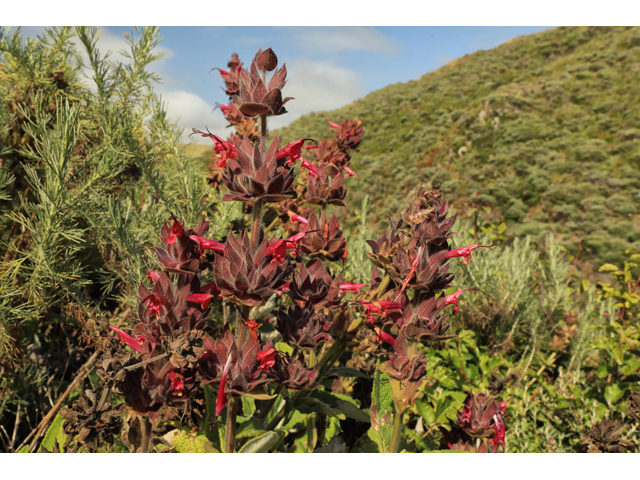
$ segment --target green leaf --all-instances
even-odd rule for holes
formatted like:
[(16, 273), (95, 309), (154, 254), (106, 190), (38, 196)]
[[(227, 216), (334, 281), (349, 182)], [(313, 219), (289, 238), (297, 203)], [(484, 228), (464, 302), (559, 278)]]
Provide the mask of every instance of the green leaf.
[(388, 374), (382, 372), (377, 368), (374, 375), (374, 381), (372, 393), (372, 405), (375, 405), (381, 412), (393, 409), (393, 396)]
[(618, 365), (622, 365), (624, 362), (622, 350), (621, 351), (620, 347), (616, 346), (611, 351), (612, 356), (614, 360)]
[(614, 403), (618, 401), (623, 395), (625, 390), (624, 389), (620, 389), (618, 385), (614, 383), (614, 384), (606, 386), (604, 394), (605, 399), (610, 408), (612, 407)]
[(364, 373), (358, 370), (352, 368), (344, 367), (338, 367), (330, 370), (324, 375), (329, 376), (335, 376), (352, 378), (353, 377), (358, 377), (362, 378), (369, 379), (370, 377)]
[(188, 429), (183, 429), (175, 433), (172, 442), (177, 452), (182, 453), (206, 453), (205, 445), (208, 444), (210, 448), (212, 448), (211, 443), (203, 433), (193, 432)]
[(57, 440), (59, 448), (62, 451), (64, 444), (66, 440), (66, 436), (63, 430), (63, 425), (65, 418), (59, 413), (58, 413), (46, 433), (42, 442), (41, 447), (46, 448), (49, 452), (53, 451), (56, 439)]
[(502, 234), (506, 229), (507, 227), (505, 223), (506, 222), (502, 222), (497, 228), (497, 232), (498, 234)]
[(283, 342), (277, 342), (275, 346), (276, 350), (280, 352), (287, 353), (291, 355), (293, 351), (293, 347)]
[(259, 435), (265, 431), (265, 425), (256, 418), (251, 418), (237, 426), (236, 433), (236, 438), (250, 438), (255, 437)]
[(310, 413), (317, 412), (326, 415), (330, 417), (336, 417), (344, 421), (346, 418), (345, 414), (341, 412), (338, 408), (335, 408), (320, 400), (318, 398), (308, 397), (304, 401), (298, 408), (299, 411), (303, 413)]
[(244, 397), (248, 397), (253, 399), (262, 400), (267, 400), (275, 398), (275, 395), (271, 395), (261, 392), (253, 390), (255, 391), (245, 392), (241, 395)]
[(620, 269), (616, 266), (612, 264), (608, 263), (606, 263), (599, 268), (599, 272), (618, 272), (619, 270)]
[(332, 408), (341, 412), (347, 417), (363, 422), (369, 423), (370, 419), (369, 415), (363, 412), (359, 407), (355, 399), (344, 395), (330, 393), (322, 390), (314, 390), (310, 396), (318, 399)]
[(274, 431), (269, 431), (257, 437), (252, 439), (245, 443), (239, 451), (239, 453), (265, 453), (279, 442), (280, 438), (279, 434)]
[(28, 444), (26, 445), (19, 451), (16, 453), (28, 453), (29, 451), (29, 446)]

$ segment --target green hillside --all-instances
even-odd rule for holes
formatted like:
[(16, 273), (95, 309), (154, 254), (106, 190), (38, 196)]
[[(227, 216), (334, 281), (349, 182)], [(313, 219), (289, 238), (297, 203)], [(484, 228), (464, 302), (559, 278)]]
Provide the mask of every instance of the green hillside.
[(358, 205), (366, 193), (372, 198), (375, 223), (386, 222), (387, 213), (397, 216), (421, 184), (439, 186), (459, 212), (472, 205), (490, 207), (492, 219), (505, 219), (510, 236), (531, 235), (535, 240), (552, 231), (572, 254), (582, 245), (581, 260), (588, 260), (585, 273), (589, 273), (591, 263), (620, 262), (626, 248), (640, 249), (640, 28), (573, 27), (554, 29), (515, 39), (491, 51), (480, 51), (454, 61), (416, 81), (389, 85), (342, 109), (305, 116), (280, 132), (288, 140), (301, 137), (323, 138), (329, 134), (326, 122), (356, 116), (364, 122), (365, 136), (360, 152), (352, 161), (352, 167), (360, 176), (360, 184), (350, 179), (351, 191), (348, 196), (352, 205)]

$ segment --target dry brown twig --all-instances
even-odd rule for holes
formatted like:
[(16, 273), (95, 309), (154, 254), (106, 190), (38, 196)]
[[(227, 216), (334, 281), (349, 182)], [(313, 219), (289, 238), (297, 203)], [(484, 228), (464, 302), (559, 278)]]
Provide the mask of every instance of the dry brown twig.
[(38, 425), (27, 437), (16, 450), (19, 451), (33, 438), (30, 445), (29, 452), (33, 453), (37, 445), (38, 441), (44, 434), (48, 426), (55, 416), (62, 405), (63, 402), (74, 389), (78, 388), (90, 372), (98, 356), (99, 352), (97, 350), (78, 371), (75, 378), (65, 391), (56, 402), (54, 406)]

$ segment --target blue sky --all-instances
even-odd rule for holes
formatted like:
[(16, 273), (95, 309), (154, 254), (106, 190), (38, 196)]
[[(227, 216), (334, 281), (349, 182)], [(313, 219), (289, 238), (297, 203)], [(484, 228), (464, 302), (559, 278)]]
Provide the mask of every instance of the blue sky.
[[(206, 126), (214, 133), (226, 137), (229, 131), (224, 128), (226, 123), (219, 110), (212, 111), (217, 103), (227, 103), (228, 98), (221, 88), (221, 79), (214, 67), (224, 68), (234, 51), (247, 66), (258, 49), (272, 47), (279, 59), (279, 66), (286, 62), (289, 80), (283, 91), (284, 95), (296, 98), (286, 104), (289, 113), (270, 121), (271, 128), (283, 126), (307, 113), (339, 108), (389, 84), (414, 80), (466, 54), (493, 48), (513, 38), (538, 32), (552, 27), (479, 27), (260, 27), (161, 27), (162, 42), (159, 47), (166, 55), (151, 68), (162, 77), (162, 84), (156, 87), (167, 104), (169, 116), (173, 118), (181, 117), (178, 124), (185, 128), (185, 140), (192, 127), (202, 129)], [(133, 27), (101, 27), (101, 39), (98, 45), (101, 51), (111, 50), (115, 52), (111, 59), (122, 60), (117, 51), (126, 47), (123, 32), (132, 31)], [(43, 28), (27, 27), (22, 30), (28, 35), (40, 33)], [(198, 137), (197, 141), (205, 144), (208, 140)]]

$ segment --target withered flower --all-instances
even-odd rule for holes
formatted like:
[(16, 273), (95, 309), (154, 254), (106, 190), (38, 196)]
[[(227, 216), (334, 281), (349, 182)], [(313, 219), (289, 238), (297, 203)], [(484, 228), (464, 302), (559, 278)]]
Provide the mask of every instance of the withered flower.
[(113, 442), (113, 436), (120, 432), (122, 424), (119, 419), (122, 414), (111, 405), (107, 400), (109, 389), (105, 387), (99, 399), (93, 390), (85, 390), (73, 404), (71, 409), (64, 407), (60, 413), (66, 419), (63, 425), (64, 432), (69, 436), (67, 443), (75, 436), (79, 434), (78, 441), (81, 445), (95, 441), (109, 443)]
[(296, 306), (290, 307), (286, 310), (282, 309), (277, 312), (277, 330), (282, 334), (283, 340), (293, 346), (302, 350), (311, 350), (316, 349), (324, 343), (332, 341), (332, 337), (328, 332), (332, 323), (328, 321), (323, 313), (316, 313), (312, 304), (307, 302), (304, 307)]
[(234, 99), (239, 105), (239, 109), (245, 116), (252, 117), (258, 115), (281, 115), (287, 112), (283, 105), (293, 97), (288, 97), (283, 99), (281, 90), (286, 83), (286, 66), (276, 70), (266, 86), (258, 70), (261, 69), (266, 70), (277, 65), (277, 58), (269, 48), (267, 51), (260, 50), (253, 59), (249, 72), (245, 70), (241, 71), (239, 78), (240, 89), (238, 98)]
[(260, 143), (252, 144), (249, 137), (245, 137), (236, 149), (237, 158), (229, 158), (223, 176), (225, 184), (232, 193), (224, 194), (222, 201), (249, 201), (261, 198), (269, 202), (276, 202), (290, 198), (293, 194), (292, 185), (295, 178), (294, 170), (286, 167), (284, 158), (277, 160), (276, 155), (279, 144), (277, 135), (264, 156), (265, 138), (261, 139)]
[(640, 422), (640, 392), (636, 391), (632, 391), (630, 395), (628, 400), (627, 415), (634, 419), (636, 422)]
[(611, 420), (605, 419), (596, 423), (584, 437), (582, 444), (586, 446), (589, 453), (625, 453), (634, 449), (635, 445), (631, 442), (622, 438), (622, 432), (626, 429), (627, 425), (621, 426), (619, 422), (615, 422)]

